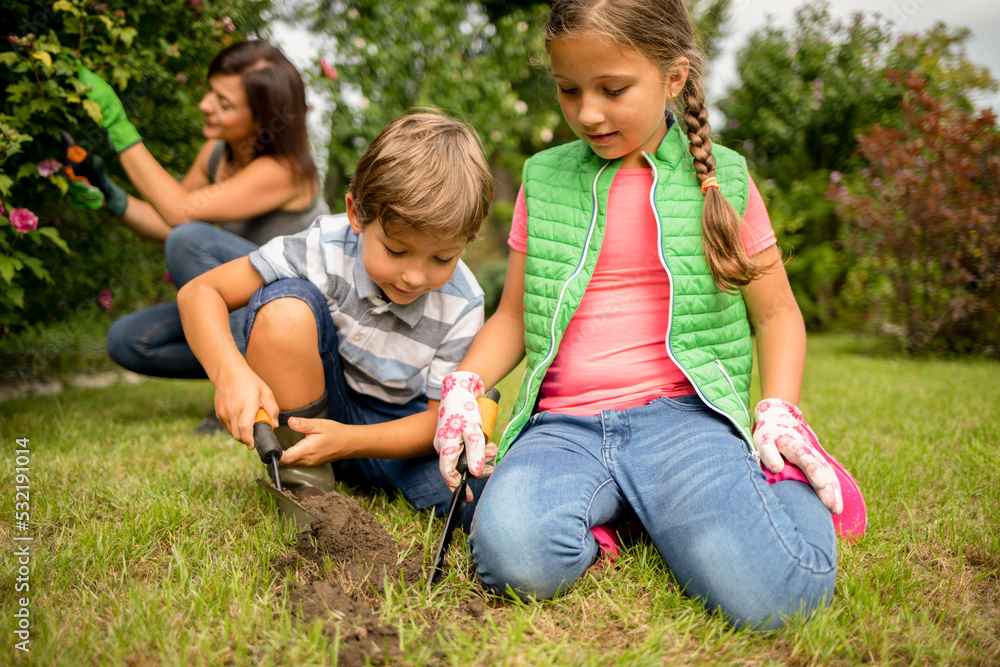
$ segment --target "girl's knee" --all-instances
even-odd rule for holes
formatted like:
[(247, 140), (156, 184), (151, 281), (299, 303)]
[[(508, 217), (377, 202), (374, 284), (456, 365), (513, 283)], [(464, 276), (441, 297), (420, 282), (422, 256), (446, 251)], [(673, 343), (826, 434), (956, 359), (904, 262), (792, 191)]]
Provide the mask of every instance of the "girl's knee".
[(518, 516), (516, 512), (491, 512), (489, 507), (480, 504), (473, 522), (469, 543), (480, 579), (486, 587), (500, 594), (507, 594), (508, 586), (520, 598), (548, 599), (557, 595), (569, 587), (592, 563), (594, 554), (586, 541), (568, 537), (565, 525), (561, 531), (540, 517), (533, 520), (529, 517)]
[(687, 592), (703, 601), (708, 609), (719, 612), (736, 628), (770, 631), (782, 628), (791, 618), (803, 618), (830, 603), (834, 592), (835, 573), (800, 573), (783, 581), (772, 581), (761, 578), (719, 585), (713, 590), (707, 590), (700, 595), (691, 587)]

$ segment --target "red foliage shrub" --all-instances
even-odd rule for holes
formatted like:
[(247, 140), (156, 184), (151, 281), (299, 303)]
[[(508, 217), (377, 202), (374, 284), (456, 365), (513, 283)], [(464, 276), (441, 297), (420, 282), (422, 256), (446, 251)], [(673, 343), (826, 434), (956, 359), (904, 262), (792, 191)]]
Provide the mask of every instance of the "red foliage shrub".
[(928, 93), (926, 79), (917, 74), (892, 70), (886, 75), (893, 83), (905, 85), (903, 129), (887, 129), (877, 125), (859, 139), (859, 152), (870, 164), (848, 185), (831, 184), (829, 193), (847, 224), (845, 242), (864, 269), (856, 276), (869, 301), (871, 317), (885, 330), (893, 328), (902, 334), (911, 353), (943, 352), (1000, 354), (1000, 269), (997, 256), (1000, 249), (1000, 134), (995, 113), (987, 109), (974, 115), (952, 106)]

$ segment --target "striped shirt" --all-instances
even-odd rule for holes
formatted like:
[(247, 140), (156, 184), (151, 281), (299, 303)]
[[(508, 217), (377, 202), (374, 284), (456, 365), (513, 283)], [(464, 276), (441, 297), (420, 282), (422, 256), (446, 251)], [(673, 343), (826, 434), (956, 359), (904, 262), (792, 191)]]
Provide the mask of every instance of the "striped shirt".
[(440, 400), (443, 378), (457, 368), (484, 321), (484, 295), (471, 270), (460, 260), (450, 281), (439, 289), (423, 294), (412, 303), (403, 305), (385, 301), (380, 290), (367, 274), (361, 259), (361, 237), (351, 229), (346, 214), (319, 216), (308, 229), (297, 234), (273, 239), (249, 255), (249, 260), (266, 284), (285, 278), (302, 278), (317, 286), (325, 296), (338, 336), (339, 351), (348, 385), (360, 393), (392, 403), (403, 404), (423, 394), (432, 400)]

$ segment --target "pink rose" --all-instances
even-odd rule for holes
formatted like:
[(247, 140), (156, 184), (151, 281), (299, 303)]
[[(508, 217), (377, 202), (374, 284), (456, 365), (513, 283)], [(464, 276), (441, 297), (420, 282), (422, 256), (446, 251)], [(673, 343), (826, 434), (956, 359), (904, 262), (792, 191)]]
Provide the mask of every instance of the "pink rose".
[(232, 20), (229, 16), (226, 16), (221, 23), (226, 33), (231, 34), (235, 32), (235, 28), (234, 24)]
[(168, 269), (167, 271), (165, 271), (163, 279), (165, 283), (173, 283), (173, 279)]
[(111, 293), (108, 289), (104, 289), (99, 293), (98, 298), (98, 302), (101, 307), (106, 311), (110, 311), (112, 307), (113, 303), (113, 298)]
[(46, 158), (36, 166), (39, 175), (45, 178), (50, 178), (62, 168), (62, 164), (51, 158)]
[(324, 58), (320, 58), (319, 62), (322, 70), (325, 76), (332, 81), (337, 81), (338, 77), (338, 73), (335, 67), (331, 66)]
[(27, 209), (22, 208), (11, 210), (9, 217), (10, 223), (18, 233), (26, 233), (37, 228), (38, 224), (38, 220), (37, 216)]

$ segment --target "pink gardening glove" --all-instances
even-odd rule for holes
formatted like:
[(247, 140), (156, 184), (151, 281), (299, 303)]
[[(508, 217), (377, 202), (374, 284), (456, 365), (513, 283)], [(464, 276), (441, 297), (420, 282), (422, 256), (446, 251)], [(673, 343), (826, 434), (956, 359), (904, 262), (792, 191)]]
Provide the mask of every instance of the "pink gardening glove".
[(773, 472), (780, 472), (784, 466), (783, 457), (800, 468), (823, 503), (834, 515), (843, 512), (841, 485), (833, 468), (820, 451), (813, 447), (807, 434), (809, 428), (799, 408), (790, 402), (780, 399), (764, 399), (758, 403), (754, 411), (755, 421), (753, 432), (754, 443), (764, 465)]
[(460, 484), (461, 474), (455, 469), (464, 445), (471, 475), (478, 476), (483, 472), (486, 456), (486, 441), (483, 431), (482, 414), (476, 399), (484, 396), (485, 390), (483, 380), (476, 373), (459, 371), (446, 376), (444, 380), (436, 433), (433, 444), (440, 456), (439, 461), (440, 470), (450, 488), (454, 490)]

